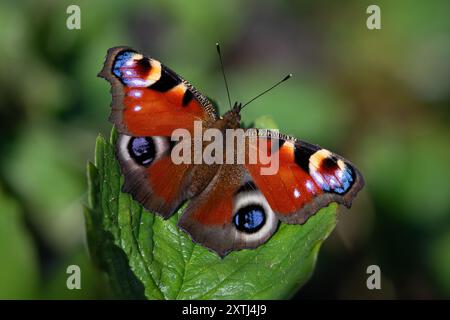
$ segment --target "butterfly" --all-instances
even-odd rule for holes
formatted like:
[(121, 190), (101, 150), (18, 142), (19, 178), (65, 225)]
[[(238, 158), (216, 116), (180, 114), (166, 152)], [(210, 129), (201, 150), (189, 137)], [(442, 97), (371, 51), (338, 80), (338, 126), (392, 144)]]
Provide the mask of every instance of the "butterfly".
[[(171, 155), (177, 144), (171, 137), (174, 131), (181, 128), (189, 132), (195, 131), (194, 124), (200, 122), (203, 129), (212, 128), (222, 132), (227, 129), (240, 129), (242, 104), (235, 103), (233, 107), (220, 117), (211, 101), (176, 73), (158, 61), (128, 47), (109, 48), (103, 68), (98, 75), (110, 82), (112, 98), (110, 120), (119, 132), (116, 144), (116, 155), (124, 178), (123, 191), (129, 194), (147, 210), (167, 219), (187, 202), (177, 225), (195, 241), (223, 257), (235, 250), (256, 248), (267, 241), (276, 231), (280, 222), (292, 224), (303, 224), (322, 207), (334, 202), (350, 207), (353, 200), (364, 184), (362, 175), (351, 162), (338, 155), (320, 147), (283, 134), (276, 134), (269, 130), (252, 129), (261, 140), (271, 146), (276, 146), (275, 151), (278, 158), (278, 169), (275, 174), (262, 174), (262, 163), (175, 163)], [(258, 149), (261, 144), (251, 145)]]

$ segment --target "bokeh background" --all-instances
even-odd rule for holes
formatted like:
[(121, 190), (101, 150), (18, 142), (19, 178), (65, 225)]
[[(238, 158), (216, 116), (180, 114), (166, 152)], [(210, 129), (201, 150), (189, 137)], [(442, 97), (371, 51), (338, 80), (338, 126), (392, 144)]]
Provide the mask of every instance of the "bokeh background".
[[(352, 210), (340, 210), (338, 226), (321, 250), (314, 275), (294, 298), (410, 298), (415, 299), (450, 298), (450, 157), (449, 142), (450, 30), (448, 1), (364, 1), (359, 0), (339, 1), (209, 1), (46, 1), (1, 1), (0, 7), (0, 298), (107, 298), (110, 294), (101, 275), (91, 264), (86, 248), (82, 210), (86, 200), (85, 165), (93, 156), (95, 138), (99, 132), (107, 136), (112, 125), (107, 121), (110, 99), (109, 84), (95, 76), (102, 66), (107, 48), (118, 45), (130, 45), (164, 62), (218, 102), (222, 111), (226, 110), (227, 100), (215, 48), (216, 40), (221, 43), (233, 100), (245, 101), (291, 71), (295, 77), (244, 110), (244, 119), (248, 124), (260, 116), (270, 116), (282, 131), (338, 152), (357, 164), (366, 179), (366, 188), (356, 199)], [(82, 290), (66, 290), (66, 267), (72, 264), (80, 265), (82, 270)], [(366, 287), (366, 267), (373, 264), (379, 265), (382, 273), (382, 290), (369, 291)], [(382, 30), (368, 30), (366, 9), (372, 3), (381, 7)], [(81, 30), (66, 29), (67, 8), (72, 3), (81, 7)]]

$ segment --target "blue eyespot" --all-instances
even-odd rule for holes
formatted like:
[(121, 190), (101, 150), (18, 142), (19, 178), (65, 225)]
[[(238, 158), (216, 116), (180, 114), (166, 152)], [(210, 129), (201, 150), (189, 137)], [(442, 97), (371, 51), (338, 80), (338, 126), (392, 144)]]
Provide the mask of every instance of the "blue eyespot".
[(340, 178), (339, 176), (340, 187), (336, 187), (332, 190), (336, 193), (339, 194), (343, 194), (348, 191), (348, 190), (353, 182), (353, 179), (351, 169), (350, 171), (349, 167), (346, 167), (341, 173)]
[(112, 71), (115, 76), (125, 85), (132, 87), (146, 87), (152, 84), (152, 83), (147, 77), (152, 67), (151, 66), (150, 59), (141, 57), (137, 59), (136, 56), (136, 52), (127, 50), (129, 51), (124, 51), (118, 54), (115, 59), (112, 67)]
[(122, 78), (123, 77), (121, 69), (128, 61), (132, 59), (135, 52), (131, 51), (125, 51), (119, 54), (118, 54), (114, 62), (113, 68), (113, 72), (118, 78)]
[(244, 232), (249, 233), (254, 233), (261, 229), (264, 225), (266, 220), (266, 215), (264, 210), (261, 206), (257, 205), (249, 205), (240, 209), (235, 215), (233, 221), (237, 229)]
[(345, 169), (341, 170), (340, 168), (331, 173), (326, 172), (312, 171), (311, 175), (316, 183), (323, 191), (328, 192), (332, 192), (338, 194), (344, 194), (350, 189), (353, 184), (354, 180), (354, 172), (350, 166), (346, 165)]
[(154, 161), (156, 151), (154, 142), (152, 137), (132, 137), (128, 144), (128, 151), (131, 158), (135, 160), (135, 162), (141, 165), (146, 166), (150, 165)]

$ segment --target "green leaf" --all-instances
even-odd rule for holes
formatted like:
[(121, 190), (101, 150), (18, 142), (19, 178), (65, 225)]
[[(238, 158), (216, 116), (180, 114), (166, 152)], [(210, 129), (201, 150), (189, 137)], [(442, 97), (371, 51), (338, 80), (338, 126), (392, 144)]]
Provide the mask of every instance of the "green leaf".
[(283, 299), (291, 297), (308, 279), (312, 273), (320, 246), (334, 228), (336, 221), (336, 204), (332, 204), (318, 212), (303, 225), (292, 225), (282, 224), (272, 238), (265, 244), (253, 250), (243, 250), (231, 253), (222, 259), (214, 253), (195, 243), (175, 225), (183, 208), (168, 220), (164, 220), (146, 211), (128, 195), (120, 191), (123, 180), (114, 153), (114, 142), (117, 135), (114, 130), (109, 141), (100, 136), (97, 140), (95, 164), (88, 163), (89, 202), (85, 212), (89, 248), (92, 258), (107, 273), (112, 290), (122, 298), (174, 299)]

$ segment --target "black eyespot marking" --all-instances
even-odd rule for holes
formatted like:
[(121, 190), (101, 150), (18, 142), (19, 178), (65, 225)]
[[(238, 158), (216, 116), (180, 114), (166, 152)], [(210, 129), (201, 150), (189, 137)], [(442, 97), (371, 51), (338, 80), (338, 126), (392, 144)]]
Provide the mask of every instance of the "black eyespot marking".
[(135, 160), (135, 162), (141, 165), (146, 166), (150, 165), (153, 161), (155, 157), (156, 151), (154, 142), (152, 137), (132, 137), (128, 144), (128, 151), (131, 158)]
[(160, 79), (150, 86), (151, 89), (161, 92), (165, 92), (171, 89), (180, 83), (181, 83), (181, 80), (177, 74), (168, 68), (164, 66), (161, 66), (161, 75)]
[(278, 139), (278, 149), (282, 149), (281, 148), (284, 144), (286, 141), (287, 140), (282, 139)]
[(295, 146), (295, 152), (294, 150), (295, 161), (302, 169), (309, 173), (309, 160), (311, 156), (319, 150), (320, 150), (320, 147), (307, 143), (301, 142), (303, 143), (297, 144)]
[(247, 182), (241, 186), (239, 188), (236, 192), (235, 194), (237, 194), (243, 192), (253, 191), (258, 190), (258, 189), (255, 184), (251, 181), (249, 181)]
[(332, 156), (324, 158), (321, 162), (320, 167), (320, 168), (326, 170), (334, 170), (338, 168), (337, 159), (335, 156)]
[(136, 64), (136, 71), (140, 76), (141, 78), (145, 78), (149, 73), (151, 69), (150, 59), (146, 58), (141, 58), (143, 59), (138, 60)]
[(193, 98), (193, 92), (192, 94), (191, 90), (187, 89), (184, 94), (182, 101), (182, 106), (187, 106), (189, 103)]
[(239, 209), (237, 213), (234, 215), (233, 222), (237, 230), (247, 233), (251, 234), (256, 232), (261, 229), (264, 225), (266, 221), (266, 214), (264, 208), (259, 205), (254, 204), (252, 205), (248, 205)]

